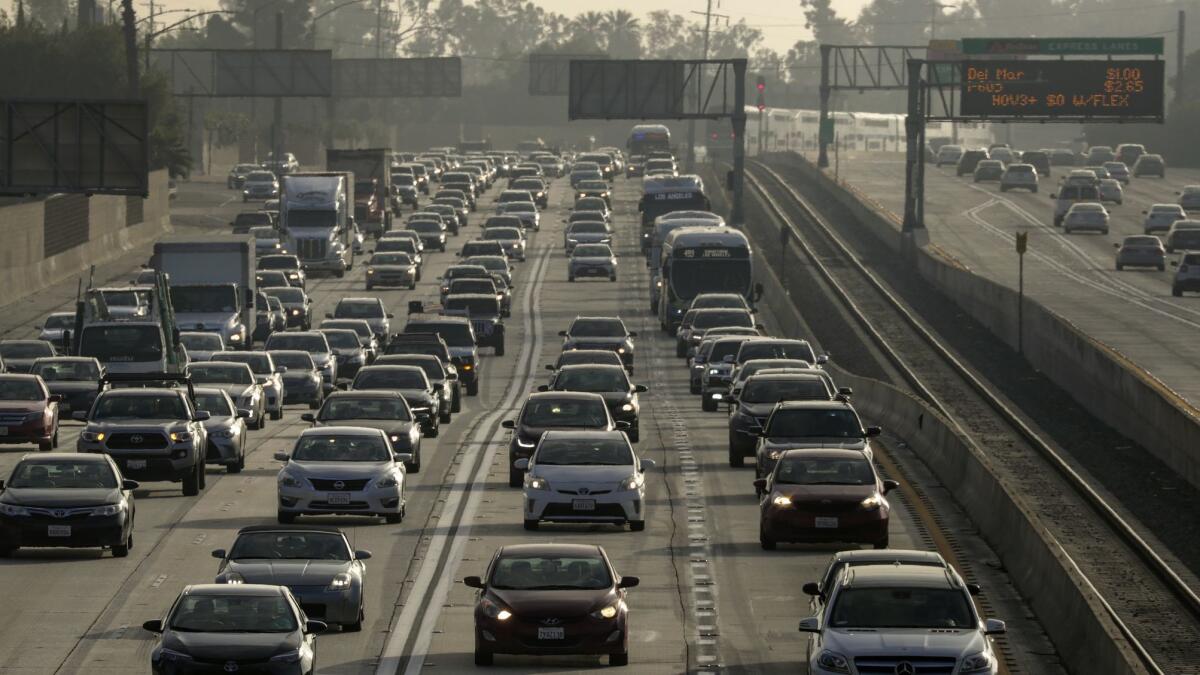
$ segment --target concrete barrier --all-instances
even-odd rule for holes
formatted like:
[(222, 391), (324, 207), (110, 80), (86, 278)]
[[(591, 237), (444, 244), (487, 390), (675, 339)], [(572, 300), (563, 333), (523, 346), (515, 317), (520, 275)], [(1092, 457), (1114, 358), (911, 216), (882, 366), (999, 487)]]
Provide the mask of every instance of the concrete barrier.
[(136, 206), (125, 197), (111, 196), (94, 196), (87, 199), (85, 212), (79, 214), (81, 221), (73, 226), (81, 242), (55, 254), (46, 256), (46, 199), (0, 207), (0, 229), (5, 243), (0, 248), (0, 288), (6, 290), (2, 304), (9, 304), (36, 293), (68, 278), (86, 272), (90, 265), (103, 263), (156, 239), (171, 228), (168, 200), (168, 179), (166, 171), (154, 171), (150, 177), (150, 197), (141, 201), (141, 219), (137, 219)]
[[(1192, 484), (1200, 487), (1200, 410), (1111, 346), (1093, 338), (1064, 317), (1026, 295), (1024, 302), (1024, 354), (1029, 363), (1074, 397), (1079, 405), (1153, 454)], [(1016, 290), (976, 274), (932, 243), (916, 248), (916, 264), (920, 274), (971, 316), (1015, 349), (1018, 342), (1017, 306), (1019, 301)], [(856, 221), (893, 249), (903, 250), (899, 218), (844, 181), (837, 181), (807, 162), (799, 164), (801, 174), (821, 193), (814, 199), (829, 199), (852, 214)]]

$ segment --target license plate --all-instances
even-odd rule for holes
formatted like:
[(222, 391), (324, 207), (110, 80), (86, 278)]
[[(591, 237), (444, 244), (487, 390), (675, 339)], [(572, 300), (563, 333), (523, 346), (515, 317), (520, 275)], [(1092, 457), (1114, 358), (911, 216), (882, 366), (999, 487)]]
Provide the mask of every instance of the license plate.
[(585, 500), (577, 499), (572, 501), (572, 510), (581, 511), (595, 511), (595, 500), (587, 499)]
[(839, 527), (839, 521), (837, 517), (815, 517), (815, 527), (825, 529), (834, 529)]
[(145, 469), (147, 465), (147, 460), (126, 460), (126, 468), (132, 470)]
[(327, 497), (328, 504), (339, 505), (348, 505), (350, 502), (350, 493), (329, 493)]
[(538, 640), (560, 640), (565, 638), (565, 631), (563, 627), (538, 627)]
[(66, 525), (49, 525), (47, 528), (47, 534), (51, 537), (70, 537), (72, 528)]

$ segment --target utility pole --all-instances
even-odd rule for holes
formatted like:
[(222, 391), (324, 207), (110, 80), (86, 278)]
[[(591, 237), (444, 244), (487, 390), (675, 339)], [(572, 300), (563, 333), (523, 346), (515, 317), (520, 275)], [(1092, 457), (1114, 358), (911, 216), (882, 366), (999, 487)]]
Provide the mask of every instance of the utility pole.
[(382, 59), (383, 57), (382, 29), (383, 27), (383, 5), (382, 0), (376, 0), (377, 9), (375, 41), (376, 43), (376, 59)]
[(1177, 17), (1177, 32), (1176, 59), (1177, 65), (1175, 93), (1175, 102), (1176, 106), (1180, 105), (1184, 100), (1185, 88), (1185, 60), (1186, 56), (1185, 43), (1185, 29), (1186, 17), (1185, 10), (1179, 9)]
[(125, 45), (128, 86), (130, 98), (138, 98), (140, 89), (139, 80), (139, 69), (137, 59), (136, 16), (133, 6), (133, 0), (122, 0), (122, 7), (123, 29)]
[[(707, 0), (706, 11), (702, 14), (705, 18), (705, 25), (703, 33), (703, 44), (702, 59), (706, 61), (709, 57), (712, 22), (714, 17), (720, 18), (725, 15), (713, 14), (713, 0)], [(695, 159), (695, 120), (689, 120), (687, 130), (687, 156), (686, 165), (689, 171), (694, 171)], [(700, 88), (703, 78), (697, 78), (696, 86)], [(702, 13), (699, 12), (691, 12), (698, 15)]]
[[(277, 96), (274, 100), (274, 114), (272, 140), (272, 148), (274, 161), (279, 162), (282, 158), (284, 138), (282, 98)], [(275, 49), (283, 49), (283, 27), (284, 15), (282, 10), (276, 12), (275, 19)]]

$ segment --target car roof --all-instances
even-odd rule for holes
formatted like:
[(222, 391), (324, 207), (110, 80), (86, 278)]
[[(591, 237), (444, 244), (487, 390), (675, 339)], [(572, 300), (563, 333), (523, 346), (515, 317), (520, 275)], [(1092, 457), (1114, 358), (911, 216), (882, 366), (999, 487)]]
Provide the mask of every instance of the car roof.
[[(404, 398), (398, 390), (350, 390), (348, 391), (339, 391), (333, 392), (326, 396), (324, 400), (332, 400), (348, 398), (396, 399)], [(416, 368), (415, 366), (411, 366), (392, 364), (383, 364), (386, 366), (391, 366), (401, 368)]]
[(612, 363), (588, 363), (584, 364), (570, 364), (562, 366), (558, 372), (587, 369), (608, 369), (625, 372), (623, 366)]
[(852, 406), (848, 403), (843, 401), (813, 401), (785, 401), (778, 403), (775, 410), (806, 409), (848, 409), (853, 410)]
[(527, 398), (528, 401), (544, 399), (565, 400), (598, 400), (603, 402), (603, 398), (600, 394), (592, 392), (562, 391), (547, 391), (545, 392), (537, 392), (529, 394)]
[(780, 455), (780, 460), (791, 457), (807, 457), (817, 459), (855, 460), (860, 459), (868, 461), (865, 453), (860, 449), (815, 447), (811, 448), (799, 447), (786, 449)]
[(212, 395), (216, 396), (227, 395), (224, 389), (212, 387), (195, 387), (193, 390), (194, 394), (198, 395), (202, 394), (207, 395)]
[(590, 556), (603, 554), (603, 550), (599, 545), (559, 543), (532, 543), (530, 544), (514, 544), (502, 546), (497, 553), (502, 557), (510, 555), (515, 556), (545, 556), (550, 555), (573, 556)]
[(962, 588), (948, 568), (913, 565), (868, 565), (852, 567), (846, 572), (844, 587), (910, 587), (917, 586), (931, 588)]
[(379, 429), (350, 426), (322, 426), (304, 429), (299, 436), (323, 436), (330, 435), (353, 436), (381, 436), (385, 433)]
[[(101, 395), (106, 397), (113, 396), (133, 396), (150, 394), (159, 395), (173, 395), (180, 396), (185, 392), (181, 389), (154, 387), (129, 387), (131, 388), (108, 389), (102, 392)], [(0, 376), (1, 377), (10, 377), (9, 373)]]
[(899, 549), (884, 549), (880, 550), (866, 549), (856, 549), (836, 552), (833, 557), (835, 561), (850, 563), (873, 563), (884, 564), (888, 563), (911, 564), (935, 564), (942, 567), (949, 563), (937, 552)]
[(409, 316), (408, 325), (449, 324), (462, 324), (471, 325), (470, 320), (464, 317), (446, 315), (424, 314), (414, 314)]
[(101, 453), (52, 452), (27, 453), (21, 456), (19, 461), (32, 460), (67, 460), (93, 462), (103, 463), (107, 462), (108, 458), (105, 454)]
[(185, 586), (181, 595), (206, 595), (219, 596), (236, 595), (269, 597), (282, 595), (284, 591), (282, 586), (262, 584), (221, 584), (198, 584)]
[[(582, 429), (552, 429), (545, 432), (542, 439), (552, 436), (556, 438), (579, 439), (618, 439), (628, 441), (624, 431), (618, 430)], [(860, 451), (860, 456), (866, 456)]]
[(314, 525), (283, 525), (275, 524), (273, 525), (254, 525), (243, 527), (238, 530), (238, 534), (261, 532), (316, 532), (323, 533), (344, 534), (340, 528), (334, 526)]

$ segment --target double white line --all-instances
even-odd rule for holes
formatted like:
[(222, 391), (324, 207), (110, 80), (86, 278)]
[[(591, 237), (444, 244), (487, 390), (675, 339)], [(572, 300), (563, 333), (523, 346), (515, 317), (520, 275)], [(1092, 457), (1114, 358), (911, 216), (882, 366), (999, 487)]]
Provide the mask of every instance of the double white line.
[(499, 422), (530, 389), (535, 370), (532, 363), (540, 356), (543, 340), (540, 306), (540, 292), (550, 255), (550, 248), (546, 246), (538, 257), (523, 296), (525, 336), (512, 379), (502, 402), (482, 420), (467, 445), (432, 536), (406, 603), (384, 646), (375, 675), (394, 675), (402, 670), (406, 675), (420, 673), (432, 639), (432, 634), (455, 578), (483, 492), (488, 471), (498, 446)]

